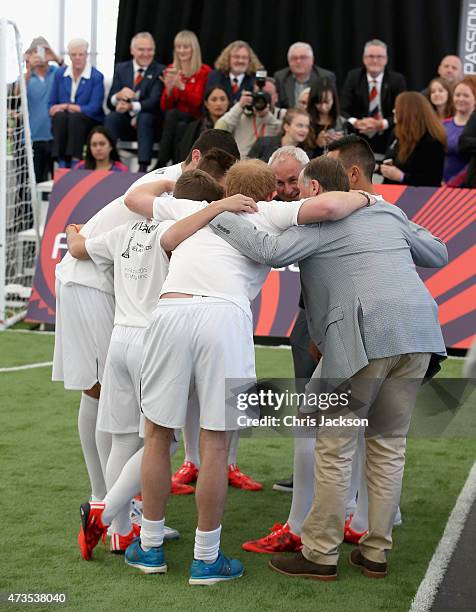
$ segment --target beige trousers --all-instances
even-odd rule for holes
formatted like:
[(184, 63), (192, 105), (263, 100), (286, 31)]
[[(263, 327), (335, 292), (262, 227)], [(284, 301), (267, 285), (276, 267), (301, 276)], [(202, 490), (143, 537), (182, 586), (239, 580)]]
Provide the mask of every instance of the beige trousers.
[[(421, 381), (426, 372), (430, 358), (430, 353), (414, 353), (373, 360), (349, 380), (354, 413), (346, 411), (346, 416), (367, 418), (366, 439), (366, 473), (368, 493), (369, 530), (359, 543), (360, 550), (367, 559), (380, 563), (386, 562), (386, 551), (392, 549), (392, 530), (394, 518), (400, 498), (405, 458), (406, 437)], [(359, 426), (319, 426), (315, 450), (315, 494), (313, 504), (302, 528), (303, 555), (314, 563), (334, 565), (338, 559), (338, 547), (343, 539), (347, 493), (350, 482), (352, 460), (357, 447)]]

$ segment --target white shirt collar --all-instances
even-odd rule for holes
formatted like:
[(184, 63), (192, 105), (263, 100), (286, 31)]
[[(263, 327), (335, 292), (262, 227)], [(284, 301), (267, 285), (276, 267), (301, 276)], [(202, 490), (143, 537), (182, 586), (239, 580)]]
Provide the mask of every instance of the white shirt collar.
[[(90, 79), (91, 77), (92, 68), (88, 61), (83, 71), (80, 75), (78, 81), (82, 78), (86, 79)], [(72, 65), (68, 66), (63, 74), (63, 78), (68, 76), (72, 78), (73, 80)]]
[(140, 68), (141, 69), (143, 70), (143, 74), (145, 74), (149, 66), (143, 67), (145, 66), (140, 66), (133, 58), (133, 68), (134, 74), (135, 76), (137, 72)]
[(230, 72), (229, 76), (231, 84), (233, 85), (234, 79), (236, 79), (238, 87), (240, 87), (243, 80), (245, 76), (245, 74), (243, 73), (239, 75), (234, 75), (231, 73)]
[(379, 89), (381, 87), (384, 74), (383, 70), (378, 76), (374, 77), (372, 77), (368, 72), (367, 74), (367, 78), (369, 85), (373, 84), (373, 80), (374, 81), (376, 82)]

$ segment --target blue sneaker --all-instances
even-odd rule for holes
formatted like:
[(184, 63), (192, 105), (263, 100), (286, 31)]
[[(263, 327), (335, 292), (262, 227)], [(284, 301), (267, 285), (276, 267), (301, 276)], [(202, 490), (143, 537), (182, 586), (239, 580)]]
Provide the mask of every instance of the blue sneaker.
[(219, 582), (231, 580), (242, 577), (244, 570), (244, 566), (239, 560), (227, 558), (220, 550), (217, 559), (213, 564), (208, 564), (201, 560), (194, 560), (191, 566), (189, 585), (211, 585)]
[(126, 564), (139, 569), (146, 574), (165, 573), (167, 572), (167, 565), (165, 561), (164, 549), (163, 546), (156, 548), (152, 548), (146, 552), (140, 547), (140, 538), (136, 538), (125, 551), (125, 560)]

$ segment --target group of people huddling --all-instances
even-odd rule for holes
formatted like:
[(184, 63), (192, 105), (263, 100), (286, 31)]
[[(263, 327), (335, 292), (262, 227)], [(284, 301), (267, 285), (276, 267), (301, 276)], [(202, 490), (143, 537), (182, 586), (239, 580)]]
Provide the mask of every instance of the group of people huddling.
[[(197, 523), (190, 558), (190, 585), (203, 585), (240, 578), (245, 571), (242, 561), (221, 551), (220, 540), (228, 485), (256, 491), (263, 487), (236, 467), (240, 430), (244, 426), (233, 400), (234, 380), (242, 390), (256, 387), (251, 301), (257, 296), (271, 269), (299, 263), (303, 299), (291, 337), (297, 386), (305, 395), (345, 391), (352, 402), (325, 413), (334, 417), (300, 428), (295, 437), (293, 499), (289, 517), (265, 536), (242, 544), (245, 551), (276, 554), (270, 561), (270, 569), (291, 576), (333, 581), (337, 577), (338, 546), (345, 539), (356, 544), (348, 561), (367, 577), (385, 578), (394, 525), (402, 521), (399, 505), (404, 465), (406, 436), (420, 383), (446, 355), (436, 305), (414, 266), (441, 267), (447, 263), (446, 245), (375, 193), (371, 183), (376, 159), (366, 139), (351, 133), (324, 143), (327, 153), (310, 161), (304, 149), (282, 140), (267, 162), (245, 158), (228, 130), (210, 129), (201, 132), (183, 161), (150, 172), (137, 180), (124, 195), (107, 204), (82, 227), (72, 223), (66, 227), (68, 252), (56, 269), (56, 327), (53, 380), (63, 381), (66, 389), (82, 390), (78, 420), (80, 438), (91, 487), (90, 500), (82, 504), (78, 542), (82, 557), (89, 561), (97, 544), (109, 533), (111, 552), (124, 553), (127, 564), (146, 573), (165, 573), (179, 531), (164, 524), (169, 494), (195, 493)], [(186, 460), (172, 478), (171, 461), (183, 430)], [(229, 53), (241, 52), (243, 85), (250, 49), (242, 44)], [(292, 107), (300, 88), (285, 87)], [(176, 53), (186, 56), (187, 46), (178, 39)], [(173, 74), (175, 94), (180, 101), (177, 72)], [(297, 63), (306, 59), (306, 48), (301, 45)], [(184, 537), (194, 537), (183, 524)]]
[(155, 40), (149, 32), (140, 32), (131, 39), (131, 60), (117, 64), (107, 99), (108, 115), (103, 110), (105, 94), (103, 75), (88, 63), (88, 43), (80, 39), (71, 40), (68, 46), (70, 65), (66, 67), (44, 38), (35, 39), (26, 53), (28, 101), (37, 181), (46, 180), (54, 159), (61, 166), (119, 171), (127, 169), (120, 161), (116, 148), (117, 141), (137, 141), (139, 170), (145, 172), (157, 156), (156, 169), (187, 157), (194, 141), (204, 130), (215, 128), (234, 134), (241, 156), (267, 160), (278, 147), (290, 145), (301, 148), (311, 159), (324, 153), (330, 144), (347, 134), (355, 133), (365, 138), (382, 162), (378, 168), (385, 182), (433, 186), (476, 186), (476, 118), (473, 114), (476, 101), (476, 84), (473, 76), (463, 77), (461, 59), (453, 55), (444, 56), (438, 68), (438, 75), (423, 92), (406, 91), (406, 77), (387, 68), (387, 45), (378, 39), (368, 40), (363, 49), (363, 66), (348, 72), (339, 99), (334, 73), (315, 64), (313, 49), (308, 43), (296, 42), (288, 48), (288, 66), (269, 77), (251, 46), (242, 40), (231, 42), (216, 59), (214, 69), (203, 63), (198, 39), (192, 31), (181, 31), (175, 37), (172, 63), (166, 67), (155, 60)]

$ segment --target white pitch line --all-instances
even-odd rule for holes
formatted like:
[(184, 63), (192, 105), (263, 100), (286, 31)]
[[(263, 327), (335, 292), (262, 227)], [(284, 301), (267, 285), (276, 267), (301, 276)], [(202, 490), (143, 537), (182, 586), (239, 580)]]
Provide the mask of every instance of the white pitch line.
[(6, 330), (2, 330), (2, 333), (28, 334), (45, 335), (53, 335), (56, 333), (53, 331), (42, 331), (38, 330), (20, 329), (8, 329)]
[(37, 368), (48, 367), (53, 365), (53, 364), (52, 360), (48, 362), (42, 362), (12, 367), (2, 368), (0, 368), (0, 373), (12, 372), (17, 371), (34, 369)]
[(463, 488), (450, 515), (443, 534), (430, 562), (425, 575), (412, 602), (409, 612), (430, 612), (439, 588), (464, 528), (468, 515), (476, 498), (476, 461), (470, 472)]

